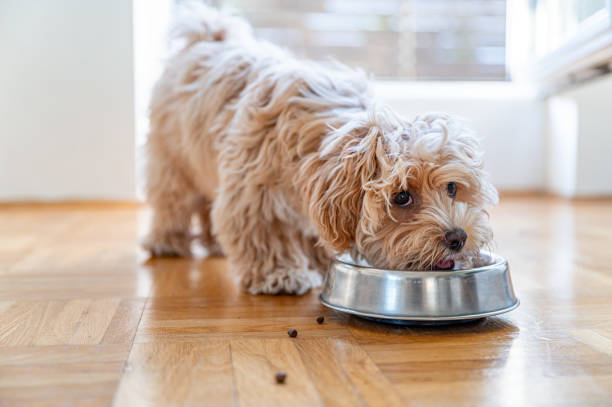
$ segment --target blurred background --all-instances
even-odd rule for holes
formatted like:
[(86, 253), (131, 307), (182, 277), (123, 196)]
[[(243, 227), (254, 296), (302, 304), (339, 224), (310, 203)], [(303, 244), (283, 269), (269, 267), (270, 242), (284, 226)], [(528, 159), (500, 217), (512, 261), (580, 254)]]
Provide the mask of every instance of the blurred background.
[[(216, 0), (212, 4), (233, 10), (250, 21), (257, 36), (292, 50), (297, 56), (327, 63), (334, 59), (371, 73), (376, 95), (406, 117), (428, 111), (444, 111), (461, 117), (481, 135), (486, 151), (486, 165), (496, 185), (504, 192), (545, 192), (570, 197), (612, 195), (612, 179), (607, 160), (612, 154), (612, 11), (611, 0), (315, 0), (311, 1), (270, 0)], [(30, 1), (4, 0), (0, 2), (0, 178), (0, 201), (75, 200), (142, 200), (142, 148), (147, 132), (147, 106), (152, 85), (160, 73), (168, 51), (167, 30), (179, 0), (34, 0)]]
[(257, 36), (291, 49), (299, 56), (324, 61), (331, 56), (350, 66), (359, 66), (381, 79), (397, 78), (415, 80), (506, 80), (505, 52), (506, 34), (506, 0), (439, 1), (423, 0), (386, 0), (378, 1), (356, 0), (319, 0), (304, 2), (281, 0), (224, 0), (215, 4), (240, 10), (255, 28)]

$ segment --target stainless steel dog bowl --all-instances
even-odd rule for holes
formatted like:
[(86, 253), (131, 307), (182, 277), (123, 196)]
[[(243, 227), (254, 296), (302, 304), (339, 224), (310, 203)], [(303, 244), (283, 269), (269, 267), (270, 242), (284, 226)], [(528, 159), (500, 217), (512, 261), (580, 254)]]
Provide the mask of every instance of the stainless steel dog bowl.
[(347, 254), (339, 255), (332, 263), (319, 299), (325, 306), (347, 313), (391, 323), (404, 323), (412, 321), (426, 323), (447, 323), (454, 321), (472, 320), (503, 313), (513, 310), (520, 304), (514, 292), (507, 261), (498, 255), (483, 253), (482, 256), (486, 265), (478, 268), (455, 271), (402, 271), (378, 269), (365, 264), (358, 264)]

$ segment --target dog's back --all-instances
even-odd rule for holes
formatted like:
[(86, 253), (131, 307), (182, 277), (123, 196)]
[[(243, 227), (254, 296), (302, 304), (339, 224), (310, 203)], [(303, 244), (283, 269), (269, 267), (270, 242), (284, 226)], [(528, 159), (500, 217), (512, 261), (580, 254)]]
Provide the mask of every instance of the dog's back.
[[(246, 21), (200, 4), (195, 4), (182, 9), (172, 31), (177, 49), (168, 61), (164, 72), (154, 89), (150, 108), (151, 128), (148, 145), (150, 149), (161, 148), (183, 166), (195, 187), (212, 200), (217, 187), (219, 151), (226, 150), (229, 134), (234, 134), (229, 142), (243, 143), (236, 135), (242, 134), (241, 127), (248, 126), (247, 144), (264, 145), (266, 140), (256, 138), (253, 125), (265, 127), (277, 123), (278, 116), (300, 98), (303, 104), (300, 111), (314, 113), (320, 110), (363, 108), (364, 101), (369, 92), (365, 76), (362, 72), (349, 69), (338, 64), (337, 70), (330, 70), (308, 61), (297, 60), (290, 53), (264, 41), (255, 40)], [(318, 144), (329, 130), (328, 123), (320, 117), (321, 131), (317, 132), (319, 141), (302, 140), (310, 145), (308, 153), (318, 148)], [(301, 140), (287, 140), (288, 144), (295, 147)], [(259, 116), (251, 121), (253, 115)]]
[(253, 39), (245, 22), (212, 9), (200, 6), (183, 12), (173, 32), (179, 42), (152, 94), (147, 170), (147, 198), (153, 209), (152, 229), (144, 247), (156, 255), (188, 255), (190, 251), (190, 221), (193, 214), (199, 215), (202, 243), (215, 253), (220, 245), (228, 256), (231, 267), (243, 275), (243, 284), (253, 293), (303, 292), (319, 284), (329, 254), (326, 248), (317, 245), (317, 232), (310, 218), (308, 200), (302, 197), (314, 175), (307, 164), (318, 157), (322, 146), (333, 128), (343, 126), (357, 114), (364, 116), (370, 100), (367, 81), (364, 73), (336, 65), (334, 70), (312, 62), (299, 60), (274, 45)]
[[(211, 199), (216, 187), (217, 165), (214, 149), (215, 137), (224, 134), (223, 129), (227, 128), (234, 115), (233, 111), (226, 108), (233, 100), (237, 99), (247, 83), (253, 58), (252, 54), (244, 52), (244, 44), (251, 42), (250, 29), (243, 20), (225, 15), (216, 10), (200, 4), (193, 4), (181, 10), (171, 33), (174, 39), (173, 44), (176, 49), (166, 63), (165, 69), (153, 91), (150, 108), (151, 129), (148, 140), (149, 158), (164, 155), (169, 162), (164, 164), (157, 162), (149, 162), (148, 179), (149, 184), (158, 184), (157, 172), (160, 165), (178, 166), (183, 168), (184, 176), (193, 186)], [(154, 185), (148, 190), (156, 190)]]

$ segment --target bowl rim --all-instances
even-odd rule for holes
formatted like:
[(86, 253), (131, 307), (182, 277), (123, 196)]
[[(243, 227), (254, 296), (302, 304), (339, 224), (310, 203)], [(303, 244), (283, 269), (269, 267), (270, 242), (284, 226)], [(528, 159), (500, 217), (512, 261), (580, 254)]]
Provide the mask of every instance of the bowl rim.
[(391, 276), (395, 276), (399, 278), (404, 278), (409, 276), (418, 277), (439, 277), (443, 276), (447, 277), (481, 272), (501, 267), (507, 267), (508, 262), (506, 258), (496, 253), (482, 250), (481, 253), (485, 254), (491, 257), (493, 261), (491, 264), (475, 268), (469, 269), (446, 271), (441, 270), (437, 271), (417, 270), (401, 270), (387, 269), (370, 266), (364, 266), (349, 262), (340, 258), (348, 255), (352, 260), (350, 253), (346, 252), (334, 256), (334, 263), (340, 263), (360, 272), (364, 272), (368, 274), (383, 274), (387, 277)]

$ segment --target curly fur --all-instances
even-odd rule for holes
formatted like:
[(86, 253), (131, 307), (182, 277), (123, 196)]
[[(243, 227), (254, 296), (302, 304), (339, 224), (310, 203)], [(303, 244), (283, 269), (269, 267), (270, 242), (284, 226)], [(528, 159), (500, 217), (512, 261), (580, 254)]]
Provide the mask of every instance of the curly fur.
[[(349, 250), (377, 266), (401, 269), (426, 269), (447, 256), (464, 259), (493, 240), (485, 208), (496, 203), (497, 193), (483, 172), (479, 146), (474, 136), (443, 114), (426, 115), (409, 122), (374, 102), (364, 73), (339, 66), (333, 70), (305, 61), (299, 61), (273, 45), (253, 39), (244, 21), (203, 6), (186, 13), (175, 30), (184, 45), (168, 60), (166, 69), (155, 87), (151, 104), (151, 129), (148, 141), (147, 196), (153, 210), (152, 228), (144, 246), (155, 255), (189, 255), (191, 239), (190, 226), (192, 215), (199, 216), (202, 243), (214, 253), (226, 253), (231, 268), (241, 273), (243, 286), (252, 293), (303, 293), (320, 284), (331, 254)], [(450, 253), (441, 242), (445, 232), (454, 227), (462, 227), (469, 236), (462, 253)], [(400, 208), (392, 203), (393, 195), (405, 188), (416, 198), (413, 208)], [(446, 185), (452, 181), (459, 185), (456, 199), (446, 194)]]

